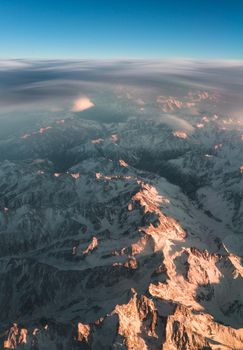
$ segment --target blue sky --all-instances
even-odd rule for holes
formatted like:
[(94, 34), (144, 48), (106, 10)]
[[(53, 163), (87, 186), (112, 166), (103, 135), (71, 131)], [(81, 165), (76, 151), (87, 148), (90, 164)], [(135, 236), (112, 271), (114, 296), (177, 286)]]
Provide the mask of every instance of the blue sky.
[(0, 0), (0, 57), (7, 58), (119, 58), (158, 58), (179, 57), (209, 59), (243, 59), (243, 0), (194, 0), (188, 1), (138, 0), (7, 0)]

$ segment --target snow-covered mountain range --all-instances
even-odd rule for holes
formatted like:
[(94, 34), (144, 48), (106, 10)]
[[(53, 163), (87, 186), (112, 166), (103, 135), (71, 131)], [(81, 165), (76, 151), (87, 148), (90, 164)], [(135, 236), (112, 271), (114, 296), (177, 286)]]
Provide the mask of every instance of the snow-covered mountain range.
[[(132, 104), (131, 116), (116, 122), (99, 121), (91, 115), (100, 112), (95, 106), (86, 111), (66, 113), (61, 119), (56, 117), (34, 128), (23, 126), (21, 130), (3, 139), (0, 143), (0, 330), (2, 341), (17, 342), (16, 348), (50, 350), (93, 349), (164, 350), (243, 349), (243, 242), (243, 124), (239, 121), (217, 112), (215, 105), (218, 95), (199, 90), (182, 97), (158, 96), (156, 102), (162, 114), (160, 118), (147, 112), (147, 102), (127, 91), (125, 97)], [(124, 91), (118, 91), (124, 99)]]

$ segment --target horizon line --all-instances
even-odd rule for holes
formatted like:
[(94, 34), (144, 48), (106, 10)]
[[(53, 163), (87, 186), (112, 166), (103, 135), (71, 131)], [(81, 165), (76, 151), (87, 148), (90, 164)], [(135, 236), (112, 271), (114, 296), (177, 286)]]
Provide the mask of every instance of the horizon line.
[(209, 58), (187, 57), (182, 56), (154, 57), (128, 57), (124, 56), (118, 57), (65, 57), (52, 57), (44, 56), (36, 57), (32, 56), (28, 57), (22, 57), (0, 56), (0, 61), (25, 61), (23, 60), (36, 61), (41, 60), (50, 61), (54, 60), (59, 61), (67, 61), (72, 60), (77, 61), (81, 60), (82, 61), (86, 60), (95, 61), (169, 61), (184, 61), (205, 62), (243, 62), (243, 58)]

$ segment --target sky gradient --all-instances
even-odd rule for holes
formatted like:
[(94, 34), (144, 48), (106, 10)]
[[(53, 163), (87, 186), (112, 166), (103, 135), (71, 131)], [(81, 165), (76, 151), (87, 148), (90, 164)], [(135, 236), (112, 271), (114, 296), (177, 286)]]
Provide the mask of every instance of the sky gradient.
[(191, 1), (135, 0), (46, 0), (42, 1), (32, 0), (0, 0), (0, 58), (143, 58), (157, 58), (180, 57), (208, 59), (243, 59), (243, 0), (195, 0)]

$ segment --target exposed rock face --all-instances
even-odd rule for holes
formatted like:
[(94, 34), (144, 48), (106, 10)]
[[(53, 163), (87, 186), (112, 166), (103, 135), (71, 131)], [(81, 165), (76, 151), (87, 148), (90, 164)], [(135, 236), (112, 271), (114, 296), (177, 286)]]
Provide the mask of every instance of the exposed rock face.
[(154, 305), (153, 301), (144, 296), (139, 299), (136, 293), (133, 291), (134, 294), (130, 300), (128, 304), (122, 305), (117, 305), (114, 311), (118, 316), (119, 320), (118, 334), (124, 337), (125, 342), (124, 342), (128, 350), (148, 349), (147, 339), (154, 338), (152, 343), (158, 343), (157, 340), (159, 337), (156, 332), (157, 320), (157, 312)]
[(97, 248), (98, 245), (98, 241), (96, 237), (92, 237), (92, 239), (90, 243), (87, 247), (83, 252), (84, 255), (88, 254), (88, 253), (93, 251), (96, 247)]
[(77, 338), (74, 340), (77, 340), (79, 342), (83, 342), (87, 344), (89, 343), (90, 331), (90, 326), (88, 325), (83, 324), (80, 322), (78, 322), (77, 331)]
[(206, 314), (194, 312), (181, 306), (178, 306), (174, 314), (168, 317), (166, 328), (166, 340), (163, 349), (230, 349), (242, 349), (243, 335), (243, 329), (236, 330), (222, 325), (215, 322), (212, 317)]
[[(10, 139), (0, 143), (0, 322), (2, 343), (14, 349), (62, 350), (81, 349), (103, 350), (112, 349), (145, 350), (203, 350), (243, 349), (243, 275), (241, 242), (243, 209), (242, 202), (242, 175), (239, 168), (241, 134), (231, 130), (222, 132), (220, 118), (209, 114), (206, 118), (199, 115), (190, 121), (195, 126), (194, 134), (173, 130), (152, 120), (132, 119), (117, 125), (86, 121), (72, 116), (61, 122), (26, 133), (17, 139)], [(187, 110), (188, 103), (194, 105), (214, 101), (214, 97), (203, 91), (186, 96), (183, 100), (159, 95), (157, 103), (166, 111)], [(139, 107), (142, 101), (136, 100)], [(203, 127), (195, 127), (203, 123)]]
[(125, 342), (128, 349), (132, 350), (133, 349), (146, 349), (146, 345), (145, 342), (141, 336), (142, 331), (141, 329), (142, 325), (141, 324), (140, 315), (137, 308), (136, 297), (135, 295), (129, 302), (129, 303), (124, 305), (116, 306), (115, 311), (118, 315), (119, 319), (119, 324), (118, 333), (125, 338)]

